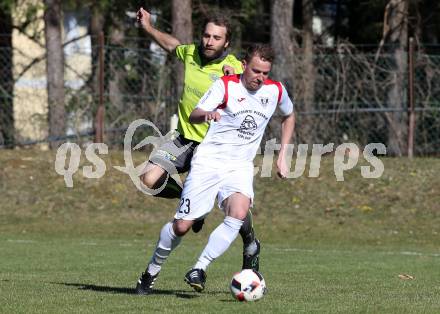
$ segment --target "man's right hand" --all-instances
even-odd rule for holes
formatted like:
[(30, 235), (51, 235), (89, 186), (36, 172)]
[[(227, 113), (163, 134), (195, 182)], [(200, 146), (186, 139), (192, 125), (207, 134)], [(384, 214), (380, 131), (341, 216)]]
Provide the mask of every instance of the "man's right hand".
[(178, 45), (180, 45), (180, 41), (172, 35), (162, 32), (158, 30), (152, 25), (150, 20), (152, 15), (142, 7), (137, 11), (137, 22), (141, 24), (142, 28), (146, 31), (159, 46), (169, 53), (175, 50)]
[(199, 108), (195, 108), (191, 113), (189, 117), (190, 124), (191, 123), (202, 123), (207, 122), (212, 120), (217, 121), (219, 121), (221, 117), (219, 112), (215, 111), (206, 111)]
[(150, 20), (151, 14), (142, 7), (137, 11), (137, 22), (141, 24), (143, 28), (147, 30), (151, 27), (151, 23)]
[(221, 117), (219, 112), (215, 111), (209, 111), (205, 113), (205, 122), (207, 122), (213, 120), (216, 122), (220, 120)]

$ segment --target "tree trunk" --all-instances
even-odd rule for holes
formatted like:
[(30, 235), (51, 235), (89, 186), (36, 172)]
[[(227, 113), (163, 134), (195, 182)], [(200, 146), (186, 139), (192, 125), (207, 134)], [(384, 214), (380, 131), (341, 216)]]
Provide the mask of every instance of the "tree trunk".
[(13, 103), (13, 91), (14, 83), (12, 67), (12, 19), (10, 10), (4, 9), (0, 9), (0, 73), (2, 73), (0, 77), (0, 146), (13, 147), (14, 143), (14, 126)]
[[(193, 42), (193, 36), (192, 13), (192, 0), (172, 0), (172, 33), (181, 43), (185, 44)], [(182, 92), (184, 79), (184, 68), (182, 62), (176, 62), (175, 67), (175, 78), (174, 86), (176, 86), (175, 96), (178, 100)]]
[[(301, 111), (309, 112), (314, 110), (314, 97), (315, 73), (313, 51), (313, 0), (303, 0), (302, 4), (303, 26), (303, 110)], [(299, 123), (300, 127), (299, 131), (301, 135), (301, 140), (305, 143), (313, 144), (311, 142), (316, 141), (315, 134), (315, 124), (311, 115), (302, 116)]]
[(100, 33), (104, 31), (104, 20), (103, 11), (98, 3), (94, 2), (93, 6), (91, 10), (90, 23), (90, 30), (92, 49), (92, 67), (91, 88), (93, 96), (94, 101), (94, 112), (97, 108), (99, 96), (99, 39)]
[(406, 88), (407, 62), (408, 58), (407, 54), (408, 28), (408, 0), (390, 0), (387, 8), (388, 12), (387, 16), (389, 29), (388, 41), (389, 47), (389, 52), (392, 56), (393, 60), (394, 68), (390, 74), (391, 78), (392, 84), (388, 93), (388, 101), (389, 107), (396, 111), (389, 113), (389, 120), (390, 125), (388, 135), (388, 152), (393, 155), (400, 156), (406, 151), (406, 113), (398, 111), (406, 109)]
[[(90, 24), (89, 32), (91, 37), (92, 50), (91, 69), (91, 77), (89, 81), (89, 84), (92, 95), (92, 106), (91, 110), (92, 118), (94, 122), (93, 125), (95, 137), (94, 141), (99, 143), (104, 141), (103, 136), (104, 130), (104, 117), (105, 113), (104, 106), (104, 98), (102, 94), (104, 90), (101, 90), (101, 84), (104, 85), (104, 83), (100, 81), (105, 79), (99, 75), (104, 74), (104, 69), (101, 69), (100, 59), (101, 47), (104, 41), (103, 35), (105, 18), (103, 14), (104, 10), (103, 6), (101, 6), (99, 2), (94, 1), (91, 9)], [(105, 56), (103, 55), (101, 60), (105, 60)], [(104, 55), (104, 47), (102, 47), (102, 52)]]
[(109, 100), (111, 108), (106, 115), (106, 117), (110, 117), (109, 125), (115, 127), (118, 126), (111, 123), (119, 117), (115, 115), (122, 115), (125, 110), (124, 107), (124, 102), (123, 95), (125, 94), (123, 85), (126, 75), (126, 71), (124, 68), (124, 53), (122, 48), (124, 45), (125, 37), (123, 25), (123, 20), (114, 14), (112, 18), (112, 23), (110, 33), (110, 46), (108, 52), (109, 62), (108, 60), (109, 73), (105, 76), (109, 78), (108, 85)]
[[(65, 131), (66, 125), (65, 121), (64, 90), (64, 60), (62, 42), (62, 28), (61, 30), (62, 21), (61, 0), (45, 0), (45, 10), (44, 15), (46, 48), (47, 54), (46, 63), (48, 103), (49, 136), (53, 138), (65, 135)], [(56, 148), (60, 143), (56, 141), (51, 141), (50, 148)]]
[(272, 2), (271, 19), (271, 45), (275, 52), (276, 58), (271, 72), (274, 79), (278, 80), (284, 83), (290, 94), (293, 96), (294, 82), (294, 47), (296, 46), (293, 40), (293, 12), (294, 0), (275, 0)]
[[(276, 58), (271, 70), (271, 77), (283, 83), (285, 86), (290, 96), (293, 97), (294, 87), (294, 48), (296, 45), (293, 38), (293, 14), (294, 0), (273, 0), (271, 8), (271, 45), (274, 50)], [(275, 137), (279, 137), (281, 130), (280, 122), (278, 118), (274, 118), (269, 122), (268, 129), (265, 139), (271, 139)]]

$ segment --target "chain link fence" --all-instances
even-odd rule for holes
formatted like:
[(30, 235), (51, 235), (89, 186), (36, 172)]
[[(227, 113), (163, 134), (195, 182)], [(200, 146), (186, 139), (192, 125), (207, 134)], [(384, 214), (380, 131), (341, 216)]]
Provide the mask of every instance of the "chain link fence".
[[(177, 99), (173, 82), (175, 58), (171, 58), (156, 46), (144, 39), (126, 38), (123, 45), (111, 45), (109, 40), (102, 46), (91, 46), (90, 36), (65, 46), (65, 102), (67, 131), (55, 139), (48, 136), (47, 96), (44, 47), (0, 49), (0, 66), (4, 74), (8, 68), (12, 75), (1, 75), (0, 146), (6, 147), (12, 143), (8, 136), (13, 135), (13, 145), (22, 146), (38, 144), (45, 146), (50, 140), (75, 141), (81, 143), (93, 141), (95, 134), (95, 122), (99, 104), (104, 107), (104, 142), (113, 147), (122, 148), (126, 127), (136, 119), (146, 119), (154, 123), (165, 135), (169, 130), (171, 116), (177, 112)], [(402, 54), (404, 65), (397, 63), (395, 52), (378, 54), (359, 51), (356, 47), (342, 43), (335, 49), (315, 48), (312, 64), (306, 64), (300, 53), (295, 54), (292, 77), (297, 116), (296, 143), (331, 143), (354, 142), (361, 147), (373, 142), (384, 143), (393, 155), (406, 155), (408, 132), (408, 78), (407, 53)], [(435, 155), (440, 153), (440, 80), (440, 55), (429, 55), (419, 49), (414, 56), (414, 90), (415, 106), (414, 155)], [(266, 139), (279, 138), (279, 128), (275, 121), (269, 127), (265, 135)], [(152, 131), (145, 130), (139, 137), (143, 137)], [(100, 52), (103, 62), (100, 66)]]
[[(399, 56), (404, 65), (399, 68), (395, 53), (384, 53), (380, 54), (360, 52), (355, 47), (348, 45), (341, 45), (332, 53), (317, 50), (313, 61), (313, 100), (309, 106), (303, 96), (306, 85), (303, 75), (306, 71), (302, 66), (300, 56), (296, 57), (298, 73), (295, 77), (296, 81), (301, 83), (296, 85), (297, 107), (299, 114), (297, 131), (301, 142), (318, 143), (329, 143), (354, 142), (362, 146), (374, 142), (385, 143), (392, 155), (405, 155), (407, 151), (409, 131), (408, 111), (409, 71), (407, 54)], [(440, 114), (440, 84), (435, 78), (440, 72), (440, 56), (418, 52), (415, 56), (413, 73), (414, 81), (415, 114), (416, 118), (414, 134), (415, 141), (414, 152), (419, 155), (437, 154), (440, 150), (439, 118)]]

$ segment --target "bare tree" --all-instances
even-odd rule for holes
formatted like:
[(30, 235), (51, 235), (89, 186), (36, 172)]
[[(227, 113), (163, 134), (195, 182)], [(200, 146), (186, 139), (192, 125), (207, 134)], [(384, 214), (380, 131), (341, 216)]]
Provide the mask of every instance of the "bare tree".
[[(313, 13), (314, 11), (313, 0), (302, 0), (303, 32), (303, 79), (302, 83), (303, 87), (303, 111), (309, 112), (314, 110), (315, 76), (313, 49)], [(313, 140), (315, 127), (312, 120), (308, 118), (309, 117), (304, 115), (300, 123), (301, 127), (300, 133), (302, 141), (306, 143), (311, 143)]]
[(407, 62), (408, 58), (407, 53), (408, 31), (408, 10), (409, 4), (408, 0), (390, 0), (385, 9), (384, 22), (384, 30), (382, 43), (385, 41), (388, 45), (388, 49), (393, 58), (392, 63), (391, 81), (392, 81), (388, 94), (388, 101), (389, 107), (396, 111), (390, 113), (390, 126), (388, 134), (388, 150), (390, 154), (401, 156), (402, 152), (406, 151), (406, 114), (403, 112), (406, 107), (406, 95), (405, 80), (407, 72)]
[[(294, 0), (273, 0), (271, 6), (271, 45), (275, 52), (276, 58), (272, 68), (271, 75), (274, 79), (281, 81), (285, 86), (291, 96), (293, 96), (294, 88), (294, 46), (295, 48), (293, 33), (293, 12)], [(270, 138), (273, 136), (278, 136), (280, 133), (280, 124), (279, 117), (276, 117), (269, 122), (267, 134)]]
[(13, 88), (14, 84), (13, 80), (12, 61), (12, 24), (11, 9), (9, 6), (8, 8), (0, 6), (0, 73), (2, 73), (0, 80), (0, 146), (10, 147), (14, 145), (14, 127), (13, 104)]
[(104, 133), (104, 124), (105, 108), (103, 103), (104, 99), (103, 95), (104, 87), (104, 83), (102, 82), (104, 73), (104, 69), (101, 69), (104, 58), (104, 47), (102, 47), (104, 40), (104, 28), (105, 18), (103, 13), (106, 9), (105, 4), (99, 1), (93, 1), (91, 6), (90, 25), (89, 32), (91, 36), (92, 52), (92, 64), (90, 81), (90, 87), (93, 99), (91, 107), (91, 110), (94, 121), (93, 125), (95, 134), (95, 142), (101, 142), (105, 140), (103, 139)]
[[(182, 43), (192, 43), (193, 41), (192, 9), (192, 0), (172, 0), (172, 34)], [(176, 86), (176, 98), (179, 97), (182, 91), (184, 78), (184, 70), (183, 66), (179, 61), (175, 65), (175, 82), (174, 86)]]
[(122, 48), (124, 45), (125, 37), (123, 21), (123, 17), (117, 14), (117, 12), (112, 12), (111, 15), (110, 44), (110, 48), (108, 52), (108, 70), (106, 76), (108, 76), (108, 94), (109, 100), (113, 108), (122, 113), (124, 110), (124, 88), (123, 83), (126, 76), (126, 71), (124, 68), (124, 53)]
[(276, 59), (272, 70), (272, 74), (274, 78), (283, 82), (287, 87), (290, 94), (293, 95), (294, 81), (293, 82), (294, 72), (294, 49), (295, 45), (293, 37), (293, 14), (294, 0), (272, 0), (271, 15), (271, 45), (275, 51)]
[(99, 39), (100, 35), (104, 30), (104, 25), (105, 19), (103, 13), (103, 9), (99, 1), (93, 1), (91, 9), (90, 22), (90, 27), (89, 31), (91, 36), (92, 50), (92, 71), (91, 86), (92, 92), (95, 97), (95, 103), (98, 103), (97, 97), (99, 90), (98, 59), (99, 61)]
[[(45, 35), (47, 56), (46, 63), (48, 101), (49, 137), (56, 137), (63, 136), (65, 133), (66, 122), (65, 121), (65, 112), (64, 99), (65, 95), (64, 86), (64, 60), (62, 42), (62, 17), (61, 0), (44, 0), (45, 8), (44, 16), (45, 28)], [(58, 142), (51, 142), (51, 148), (58, 146)]]

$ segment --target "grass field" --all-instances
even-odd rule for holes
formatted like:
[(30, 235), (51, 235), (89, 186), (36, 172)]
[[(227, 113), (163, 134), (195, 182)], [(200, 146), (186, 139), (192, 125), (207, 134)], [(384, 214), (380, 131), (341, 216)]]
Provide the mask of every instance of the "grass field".
[[(254, 216), (257, 233), (262, 242), (261, 269), (269, 289), (267, 296), (257, 303), (236, 303), (229, 294), (228, 281), (241, 264), (241, 240), (209, 267), (206, 291), (200, 294), (193, 292), (183, 281), (183, 275), (194, 263), (206, 241), (210, 231), (221, 221), (221, 213), (215, 208), (201, 234), (187, 236), (165, 264), (156, 285), (156, 294), (142, 297), (133, 294), (136, 279), (144, 268), (154, 246), (162, 224), (172, 216), (176, 202), (148, 197), (137, 191), (127, 176), (111, 167), (124, 165), (121, 153), (115, 152), (103, 157), (108, 170), (102, 178), (94, 180), (83, 178), (80, 170), (74, 177), (74, 188), (66, 188), (64, 181), (54, 170), (54, 154), (32, 150), (0, 151), (0, 312), (167, 312), (213, 312), (276, 313), (299, 312), (440, 313), (440, 176), (440, 159), (384, 159), (385, 171), (380, 179), (363, 179), (359, 167), (345, 173), (345, 182), (336, 182), (331, 158), (323, 159), (320, 178), (302, 178), (283, 181), (273, 178), (256, 178)], [(81, 165), (89, 165), (83, 157)], [(136, 155), (138, 163), (143, 155)]]

